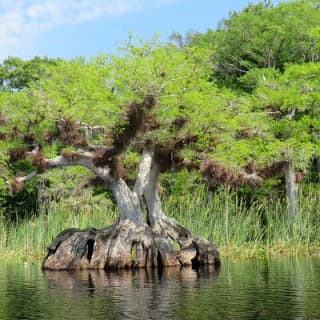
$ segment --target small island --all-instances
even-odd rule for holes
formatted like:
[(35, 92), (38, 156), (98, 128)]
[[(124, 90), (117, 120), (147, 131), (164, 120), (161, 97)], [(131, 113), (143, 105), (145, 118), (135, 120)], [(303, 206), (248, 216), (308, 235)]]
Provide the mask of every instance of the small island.
[(319, 252), (319, 183), (320, 179), (319, 118), (319, 5), (312, 0), (287, 2), (273, 5), (268, 1), (248, 5), (243, 11), (231, 13), (215, 30), (209, 29), (205, 32), (173, 33), (167, 42), (155, 37), (150, 40), (128, 39), (119, 54), (102, 54), (88, 59), (80, 57), (69, 60), (59, 58), (37, 57), (27, 60), (10, 56), (0, 64), (0, 165), (1, 241), (5, 256), (16, 257), (26, 260), (43, 260), (42, 268), (51, 270), (147, 268), (151, 267), (220, 265), (220, 255), (267, 255), (271, 253), (304, 251)]

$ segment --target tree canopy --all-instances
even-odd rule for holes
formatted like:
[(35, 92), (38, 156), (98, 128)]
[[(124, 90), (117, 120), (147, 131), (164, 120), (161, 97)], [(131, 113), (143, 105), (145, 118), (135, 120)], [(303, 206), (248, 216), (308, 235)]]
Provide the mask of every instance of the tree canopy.
[(319, 62), (319, 24), (320, 14), (318, 1), (314, 0), (282, 2), (275, 6), (269, 1), (262, 1), (256, 4), (250, 4), (243, 10), (239, 12), (231, 12), (229, 18), (223, 19), (216, 30), (209, 29), (205, 34), (197, 33), (191, 34), (188, 42), (211, 48), (213, 62), (215, 63), (214, 72), (217, 76), (231, 85), (236, 83), (237, 78), (244, 75), (249, 70), (253, 68), (270, 68), (282, 71), (287, 63)]
[[(158, 40), (127, 42), (121, 55), (101, 55), (90, 59), (78, 58), (71, 60), (42, 58), (38, 57), (25, 61), (19, 58), (8, 58), (0, 65), (0, 198), (3, 210), (9, 210), (8, 200), (29, 190), (25, 197), (35, 198), (36, 176), (47, 175), (50, 168), (70, 166), (84, 167), (96, 175), (104, 185), (109, 187), (119, 208), (121, 223), (126, 219), (139, 226), (143, 222), (155, 232), (165, 237), (165, 252), (173, 252), (167, 237), (175, 239), (184, 251), (195, 243), (208, 253), (197, 262), (202, 263), (216, 249), (165, 216), (161, 206), (158, 185), (160, 174), (166, 172), (175, 173), (182, 170), (197, 172), (200, 181), (215, 188), (223, 183), (235, 188), (246, 186), (256, 187), (273, 178), (273, 186), (286, 182), (288, 198), (293, 202), (297, 190), (296, 186), (319, 162), (320, 145), (319, 94), (319, 12), (316, 0), (284, 2), (276, 6), (267, 1), (248, 5), (243, 11), (231, 13), (229, 18), (222, 21), (216, 30), (209, 30), (205, 33), (173, 34), (172, 41), (163, 43)], [(55, 251), (61, 238), (72, 237), (74, 232), (59, 235), (50, 250)], [(159, 252), (163, 249), (153, 237), (142, 240), (154, 242)], [(91, 230), (84, 234), (91, 241), (97, 234)], [(143, 215), (143, 203), (147, 209), (147, 222)], [(118, 237), (121, 224), (112, 230)], [(170, 264), (168, 259), (162, 255), (162, 263)]]

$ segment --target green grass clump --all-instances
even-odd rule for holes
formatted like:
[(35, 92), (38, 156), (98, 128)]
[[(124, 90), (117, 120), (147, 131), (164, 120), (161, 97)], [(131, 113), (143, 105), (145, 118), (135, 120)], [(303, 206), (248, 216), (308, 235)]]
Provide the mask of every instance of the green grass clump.
[[(163, 200), (164, 211), (194, 232), (216, 243), (219, 247), (222, 255), (234, 255), (250, 257), (276, 253), (320, 253), (320, 194), (310, 192), (306, 195), (300, 194), (299, 201), (299, 210), (294, 218), (289, 215), (286, 203), (283, 199), (266, 199), (248, 204), (235, 193), (223, 188), (214, 194), (210, 193), (205, 187), (198, 187), (193, 192), (166, 196)], [(69, 209), (56, 203), (52, 203), (49, 208), (27, 219), (10, 224), (4, 217), (0, 217), (0, 253), (1, 259), (17, 259), (26, 260), (39, 259), (45, 255), (46, 247), (58, 233), (67, 228), (74, 227), (84, 228), (91, 227), (101, 228), (112, 224), (117, 216), (117, 210), (112, 206), (91, 205), (70, 207)]]
[(218, 244), (222, 254), (230, 255), (237, 254), (248, 256), (279, 252), (281, 253), (292, 252), (320, 251), (320, 194), (311, 192), (306, 195), (299, 193), (299, 210), (295, 217), (290, 216), (285, 199), (266, 199), (248, 204), (234, 192), (227, 189), (222, 189), (213, 195), (204, 188), (199, 188), (191, 194), (185, 194), (178, 198), (171, 196), (164, 203), (165, 211), (194, 232)]
[(101, 228), (111, 224), (115, 220), (116, 213), (113, 208), (98, 207), (96, 206), (88, 210), (88, 207), (68, 210), (55, 203), (49, 207), (47, 211), (15, 223), (11, 223), (7, 222), (3, 219), (0, 220), (0, 253), (1, 259), (13, 259), (29, 260), (42, 258), (46, 252), (46, 248), (51, 242), (56, 235), (64, 229), (73, 227), (82, 228), (92, 227)]

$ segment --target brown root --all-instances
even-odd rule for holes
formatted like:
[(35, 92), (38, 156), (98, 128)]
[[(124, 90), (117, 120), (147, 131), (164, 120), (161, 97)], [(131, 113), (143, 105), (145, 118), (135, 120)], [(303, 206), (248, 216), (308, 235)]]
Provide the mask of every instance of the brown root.
[(93, 187), (100, 186), (105, 186), (106, 183), (105, 182), (103, 179), (97, 176), (93, 177), (88, 178), (87, 182), (84, 184), (84, 188), (91, 187), (89, 186)]
[(300, 172), (295, 172), (295, 181), (296, 183), (300, 183), (304, 178), (304, 173)]
[(246, 172), (250, 174), (255, 173), (257, 171), (257, 167), (255, 162), (253, 161), (251, 161), (249, 162), (242, 167), (242, 169)]
[(48, 248), (48, 253), (43, 262), (42, 269), (53, 270), (92, 269), (121, 269), (159, 267), (180, 266), (189, 265), (195, 267), (201, 265), (219, 264), (220, 260), (218, 251), (216, 247), (208, 242), (194, 236), (189, 239), (190, 245), (179, 249), (175, 248), (171, 239), (161, 234), (155, 232), (147, 225), (137, 225), (132, 222), (126, 220), (120, 222), (105, 229), (98, 230), (92, 229), (81, 230), (77, 229), (69, 229), (59, 234), (53, 242)]
[(111, 134), (113, 149), (113, 155), (117, 155), (123, 151), (127, 147), (129, 143), (137, 134), (141, 130), (143, 126), (144, 119), (144, 115), (145, 111), (144, 112), (143, 104), (135, 101), (132, 101), (129, 105), (127, 112), (124, 116), (125, 124), (121, 124), (114, 128), (113, 133)]
[(148, 108), (146, 109), (151, 109), (155, 106), (157, 102), (155, 96), (151, 94), (147, 95), (145, 95), (142, 103), (144, 107)]

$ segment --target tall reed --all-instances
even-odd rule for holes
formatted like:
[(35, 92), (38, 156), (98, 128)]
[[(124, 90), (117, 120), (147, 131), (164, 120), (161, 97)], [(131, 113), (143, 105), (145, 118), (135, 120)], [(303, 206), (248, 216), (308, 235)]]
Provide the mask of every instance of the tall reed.
[(46, 251), (46, 247), (58, 233), (67, 228), (75, 227), (80, 228), (92, 227), (101, 228), (111, 224), (114, 220), (116, 216), (116, 211), (112, 208), (99, 207), (95, 206), (88, 209), (88, 207), (82, 209), (76, 208), (69, 210), (59, 204), (53, 203), (48, 210), (44, 210), (28, 219), (23, 220), (19, 222), (13, 223), (6, 222), (3, 218), (0, 221), (0, 257), (10, 257), (14, 256), (24, 259), (35, 257), (36, 258), (44, 255)]
[[(234, 192), (222, 188), (213, 195), (204, 187), (199, 186), (194, 192), (177, 195), (170, 195), (163, 199), (163, 205), (166, 212), (195, 233), (215, 242), (220, 247), (223, 254), (265, 254), (271, 251), (282, 251), (295, 250), (302, 247), (306, 249), (314, 247), (320, 248), (320, 194), (310, 192), (306, 195), (300, 194), (299, 201), (299, 210), (296, 217), (290, 217), (285, 201), (278, 199), (266, 199), (248, 204)], [(89, 226), (99, 228), (109, 225), (116, 219), (117, 213), (116, 209), (111, 206), (106, 207), (93, 204), (83, 207), (82, 206), (67, 210), (62, 206), (56, 203), (52, 203), (49, 208), (30, 218), (16, 223), (9, 223), (0, 215), (0, 257), (18, 257), (25, 259), (42, 257), (45, 253), (46, 247), (59, 232), (66, 228), (74, 227), (85, 228)]]
[(216, 243), (226, 252), (235, 249), (242, 250), (251, 249), (254, 255), (259, 252), (296, 250), (299, 248), (320, 247), (320, 194), (309, 192), (306, 196), (301, 192), (299, 196), (299, 210), (296, 217), (290, 217), (285, 199), (276, 199), (270, 198), (248, 204), (234, 192), (223, 188), (213, 195), (207, 192), (205, 187), (199, 188), (191, 194), (185, 194), (180, 197), (170, 196), (164, 203), (166, 212), (171, 212), (176, 219), (196, 233), (200, 234)]

